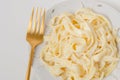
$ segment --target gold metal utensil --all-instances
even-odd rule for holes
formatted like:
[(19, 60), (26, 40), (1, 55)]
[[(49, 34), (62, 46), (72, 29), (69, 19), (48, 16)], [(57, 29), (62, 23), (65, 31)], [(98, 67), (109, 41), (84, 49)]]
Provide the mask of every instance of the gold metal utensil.
[(43, 42), (44, 30), (45, 15), (45, 9), (40, 9), (39, 11), (37, 7), (36, 11), (33, 9), (35, 8), (33, 8), (31, 17), (29, 23), (27, 32), (26, 39), (29, 43), (31, 46), (31, 51), (29, 59), (28, 68), (26, 75), (26, 80), (30, 80), (31, 67), (32, 65), (34, 54), (34, 50), (36, 47), (37, 46), (41, 43)]

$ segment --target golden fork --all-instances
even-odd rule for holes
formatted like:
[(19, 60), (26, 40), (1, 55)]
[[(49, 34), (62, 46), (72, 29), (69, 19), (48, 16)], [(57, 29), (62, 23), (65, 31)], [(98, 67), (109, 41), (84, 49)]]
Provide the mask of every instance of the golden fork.
[(28, 68), (26, 75), (26, 80), (30, 80), (31, 67), (32, 65), (34, 54), (34, 50), (36, 47), (37, 46), (41, 43), (42, 43), (44, 34), (44, 29), (45, 15), (45, 9), (40, 9), (40, 12), (37, 7), (36, 12), (36, 13), (35, 15), (34, 9), (35, 8), (33, 8), (31, 17), (29, 23), (27, 32), (26, 39), (29, 43), (31, 46), (31, 51), (29, 59)]

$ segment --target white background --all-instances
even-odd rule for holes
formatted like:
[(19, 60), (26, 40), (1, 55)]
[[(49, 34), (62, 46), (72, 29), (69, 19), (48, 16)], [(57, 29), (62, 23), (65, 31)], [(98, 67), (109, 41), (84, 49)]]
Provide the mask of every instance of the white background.
[[(30, 47), (26, 41), (26, 32), (29, 19), (31, 12), (32, 7), (43, 7), (48, 9), (49, 8), (55, 4), (66, 0), (0, 0), (0, 80), (25, 80), (25, 74), (27, 69), (27, 65), (29, 56), (29, 53)], [(98, 0), (104, 2), (110, 5), (115, 8), (119, 11), (120, 11), (120, 0)], [(22, 32), (24, 33), (21, 33)]]

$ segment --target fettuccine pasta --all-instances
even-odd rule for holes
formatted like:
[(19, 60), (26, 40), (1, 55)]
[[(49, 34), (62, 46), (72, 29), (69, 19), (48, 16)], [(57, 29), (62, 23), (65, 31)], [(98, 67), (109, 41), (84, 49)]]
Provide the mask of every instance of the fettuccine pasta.
[(118, 42), (117, 39), (118, 39), (117, 35), (115, 31), (111, 26), (111, 25), (107, 19), (103, 16), (94, 12), (90, 9), (83, 8), (73, 14), (69, 13), (65, 13), (61, 15), (55, 17), (51, 20), (50, 25), (50, 26), (52, 30), (49, 34), (44, 37), (46, 44), (42, 50), (40, 56), (40, 57), (43, 62), (47, 67), (49, 69), (50, 73), (56, 76), (61, 77), (61, 80), (103, 80), (103, 78), (109, 75), (113, 70), (116, 66), (117, 63), (119, 59), (118, 50), (117, 46)]

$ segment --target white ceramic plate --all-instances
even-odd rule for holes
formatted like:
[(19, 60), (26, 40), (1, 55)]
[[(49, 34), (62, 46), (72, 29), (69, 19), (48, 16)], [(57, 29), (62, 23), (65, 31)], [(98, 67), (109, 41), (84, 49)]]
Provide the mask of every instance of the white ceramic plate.
[[(120, 27), (120, 13), (116, 10), (110, 6), (101, 2), (97, 2), (92, 0), (68, 0), (66, 1), (65, 1), (61, 3), (57, 4), (48, 10), (46, 16), (47, 14), (46, 19), (46, 32), (49, 33), (48, 24), (49, 21), (53, 16), (58, 15), (64, 12), (70, 12), (72, 13), (79, 9), (84, 7), (86, 8), (90, 8), (94, 10), (96, 12), (100, 14), (102, 14), (108, 18), (113, 26), (115, 27), (113, 28), (117, 28)], [(31, 80), (59, 80), (59, 79), (52, 76), (50, 74), (46, 68), (45, 70), (45, 68), (40, 61), (39, 58), (39, 56), (41, 48), (45, 45), (43, 44), (39, 46), (36, 53), (34, 62), (33, 66), (34, 72), (37, 74), (33, 74), (36, 76)], [(120, 69), (120, 62), (118, 66), (114, 71), (113, 71), (111, 75), (110, 75), (106, 78), (103, 80), (116, 80), (120, 79), (120, 73), (119, 75)]]

